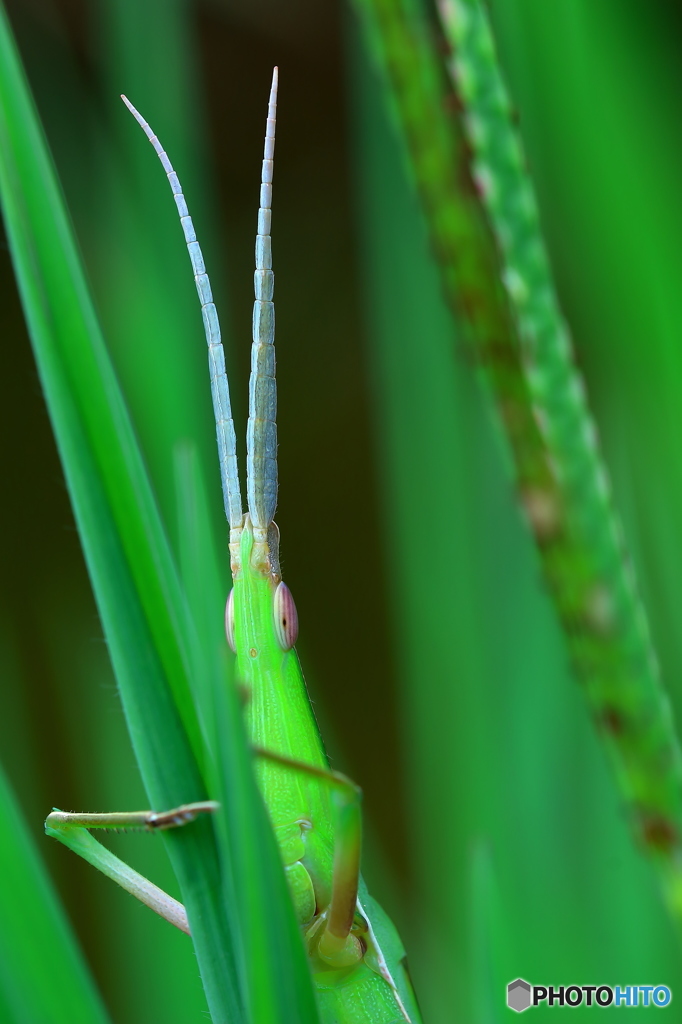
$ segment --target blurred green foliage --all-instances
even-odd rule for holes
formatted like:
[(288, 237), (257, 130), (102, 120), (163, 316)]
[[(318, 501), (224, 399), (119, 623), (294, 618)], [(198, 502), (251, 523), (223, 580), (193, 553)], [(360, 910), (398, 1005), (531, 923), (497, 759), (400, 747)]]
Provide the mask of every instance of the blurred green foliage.
[[(218, 530), (221, 510), (200, 322), (184, 248), (163, 181), (116, 96), (125, 91), (155, 126), (181, 174), (229, 333), (234, 405), (243, 423), (250, 332), (252, 256), (264, 107), (272, 64), (281, 66), (274, 223), (280, 400), (280, 511), (284, 572), (300, 608), (302, 661), (333, 762), (363, 785), (368, 826), (367, 881), (401, 929), (428, 1024), (502, 1020), (505, 983), (519, 975), (537, 983), (680, 983), (680, 949), (647, 864), (636, 848), (540, 579), (538, 561), (513, 497), (504, 451), (489, 404), (445, 305), (398, 132), (352, 16), (335, 3), (220, 0), (129, 5), (123, 0), (11, 2), (8, 8), (69, 202), (109, 343), (176, 549), (172, 446), (185, 437), (197, 443)], [(519, 116), (564, 311), (571, 326), (671, 698), (680, 712), (679, 564), (682, 463), (676, 444), (682, 381), (682, 257), (680, 250), (682, 148), (678, 140), (680, 15), (674, 6), (634, 0), (494, 0), (490, 5), (501, 60)], [(3, 575), (0, 610), (0, 750), (38, 849), (56, 878), (114, 1020), (199, 1021), (205, 1008), (190, 943), (40, 834), (50, 806), (106, 811), (144, 805), (16, 297), (8, 254), (4, 254), (0, 311), (6, 358), (2, 395)], [(116, 851), (177, 896), (158, 840), (133, 836), (117, 840)]]

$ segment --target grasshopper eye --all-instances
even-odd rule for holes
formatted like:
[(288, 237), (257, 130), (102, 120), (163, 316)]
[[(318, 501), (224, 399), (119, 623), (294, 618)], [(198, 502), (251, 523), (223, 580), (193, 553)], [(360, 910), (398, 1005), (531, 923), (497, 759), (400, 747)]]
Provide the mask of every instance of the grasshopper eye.
[(275, 590), (273, 606), (274, 623), (277, 639), (283, 650), (287, 651), (295, 645), (298, 634), (298, 618), (295, 603), (290, 590), (282, 581)]
[(227, 640), (230, 647), (235, 654), (236, 652), (235, 638), (234, 631), (234, 623), (235, 619), (234, 612), (234, 592), (232, 589), (228, 596), (225, 613), (225, 625)]

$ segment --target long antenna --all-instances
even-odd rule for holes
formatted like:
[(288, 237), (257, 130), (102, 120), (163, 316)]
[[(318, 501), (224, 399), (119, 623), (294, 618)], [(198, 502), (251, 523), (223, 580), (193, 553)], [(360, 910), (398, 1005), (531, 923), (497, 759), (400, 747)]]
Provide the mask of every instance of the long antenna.
[(201, 305), (201, 310), (208, 349), (210, 378), (215, 418), (225, 512), (231, 528), (236, 529), (242, 525), (242, 506), (236, 458), (236, 438), (231, 408), (219, 322), (203, 257), (178, 177), (158, 139), (148, 124), (126, 97), (122, 95), (122, 100), (142, 128), (157, 154), (166, 173), (175, 199), (194, 275), (195, 282)]
[(277, 500), (278, 479), (277, 470), (277, 436), (276, 419), (277, 401), (275, 371), (274, 332), (275, 324), (273, 296), (274, 288), (271, 248), (271, 212), (278, 70), (275, 66), (270, 93), (262, 172), (255, 255), (256, 268), (254, 278), (255, 299), (253, 314), (253, 336), (249, 393), (249, 415), (247, 429), (247, 495), (249, 512), (254, 531), (254, 539), (266, 541), (268, 528), (273, 521)]

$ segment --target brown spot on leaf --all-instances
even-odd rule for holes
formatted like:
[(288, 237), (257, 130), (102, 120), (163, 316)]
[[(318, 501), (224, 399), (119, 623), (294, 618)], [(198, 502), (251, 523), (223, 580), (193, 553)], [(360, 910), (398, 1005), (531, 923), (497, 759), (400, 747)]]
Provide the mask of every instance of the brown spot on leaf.
[(626, 727), (626, 721), (621, 711), (613, 706), (606, 706), (598, 716), (598, 720), (605, 730), (614, 735), (622, 735)]
[(675, 826), (665, 815), (654, 813), (642, 813), (640, 819), (641, 834), (646, 846), (660, 852), (670, 852), (678, 843), (678, 834)]

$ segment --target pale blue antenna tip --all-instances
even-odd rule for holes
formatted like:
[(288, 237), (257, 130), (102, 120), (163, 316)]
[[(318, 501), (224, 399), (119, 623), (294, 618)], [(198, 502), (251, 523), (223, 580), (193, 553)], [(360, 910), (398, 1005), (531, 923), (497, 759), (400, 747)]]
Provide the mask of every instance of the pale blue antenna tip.
[(218, 317), (202, 253), (179, 181), (167, 155), (150, 126), (126, 97), (122, 95), (122, 100), (142, 128), (153, 147), (167, 175), (176, 204), (191, 263), (200, 304), (208, 350), (210, 379), (216, 425), (216, 429), (225, 512), (231, 528), (238, 528), (242, 522), (242, 505), (238, 474), (236, 450), (236, 437), (230, 402), (228, 382)]
[(273, 178), (278, 71), (275, 67), (270, 92), (261, 179), (260, 202), (255, 250), (254, 300), (251, 366), (249, 390), (249, 415), (247, 429), (247, 494), (249, 515), (255, 531), (261, 532), (263, 539), (274, 518), (277, 501), (278, 478), (277, 467), (277, 432), (276, 421), (277, 403), (274, 340), (275, 331), (274, 292), (274, 275), (272, 269), (271, 234), (272, 185)]

